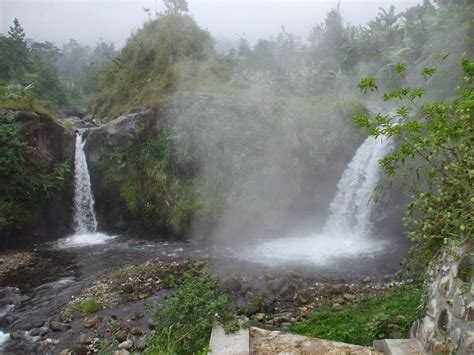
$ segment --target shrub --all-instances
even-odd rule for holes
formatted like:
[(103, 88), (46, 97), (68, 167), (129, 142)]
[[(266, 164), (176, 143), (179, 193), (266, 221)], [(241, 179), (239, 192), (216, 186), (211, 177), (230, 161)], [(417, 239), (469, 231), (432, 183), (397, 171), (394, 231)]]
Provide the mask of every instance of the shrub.
[(230, 297), (220, 291), (217, 280), (213, 279), (208, 270), (200, 271), (192, 269), (185, 273), (182, 280), (180, 280), (174, 295), (163, 303), (156, 306), (154, 317), (158, 326), (154, 334), (147, 338), (147, 348), (145, 353), (150, 354), (196, 354), (207, 353), (207, 348), (215, 316), (227, 324), (233, 320), (233, 314)]
[[(461, 61), (464, 75), (460, 90), (455, 98), (446, 102), (436, 102), (420, 103), (420, 99), (424, 94), (424, 89), (420, 87), (398, 87), (383, 94), (383, 101), (400, 100), (407, 105), (400, 105), (393, 114), (357, 115), (353, 118), (359, 126), (366, 128), (370, 135), (391, 137), (399, 143), (398, 148), (379, 162), (390, 177), (396, 175), (405, 181), (411, 193), (411, 200), (407, 207), (404, 223), (408, 229), (407, 236), (413, 242), (411, 262), (426, 265), (435, 258), (444, 245), (458, 246), (472, 239), (473, 225), (472, 221), (474, 201), (473, 189), (474, 171), (474, 147), (472, 143), (474, 138), (473, 122), (474, 102), (474, 64), (465, 58)], [(375, 90), (374, 81), (364, 80), (358, 85), (361, 90)], [(435, 73), (436, 69), (429, 67), (422, 70), (421, 75), (425, 80)]]

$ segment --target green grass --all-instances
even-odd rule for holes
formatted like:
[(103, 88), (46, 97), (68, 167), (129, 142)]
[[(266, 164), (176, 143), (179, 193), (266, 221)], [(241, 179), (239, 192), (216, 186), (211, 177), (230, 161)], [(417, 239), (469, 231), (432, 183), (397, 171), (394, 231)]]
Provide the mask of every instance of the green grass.
[(214, 319), (217, 318), (226, 325), (226, 329), (230, 331), (237, 329), (230, 296), (220, 291), (218, 281), (212, 278), (208, 270), (191, 269), (183, 274), (183, 278), (179, 279), (174, 295), (163, 303), (155, 305), (154, 316), (157, 326), (155, 332), (147, 338), (147, 348), (144, 354), (206, 354)]
[(98, 299), (94, 297), (90, 297), (78, 302), (74, 304), (73, 311), (74, 311), (84, 316), (98, 311), (102, 308), (102, 304)]
[(385, 294), (364, 300), (357, 304), (347, 304), (340, 311), (336, 311), (329, 307), (325, 307), (317, 310), (307, 319), (297, 323), (290, 328), (291, 332), (302, 335), (367, 346), (371, 346), (374, 339), (379, 339), (401, 337), (406, 337), (413, 322), (420, 316), (423, 300), (423, 289), (421, 285), (407, 285), (400, 288), (389, 290)]

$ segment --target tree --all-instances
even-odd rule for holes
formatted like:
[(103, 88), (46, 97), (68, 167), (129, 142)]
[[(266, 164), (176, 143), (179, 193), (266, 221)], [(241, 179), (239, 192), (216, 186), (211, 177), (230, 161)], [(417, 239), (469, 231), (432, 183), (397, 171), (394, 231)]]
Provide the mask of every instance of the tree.
[(20, 82), (27, 70), (29, 62), (28, 57), (28, 50), (25, 38), (25, 33), (18, 20), (15, 18), (13, 26), (10, 26), (10, 30), (8, 32), (8, 37), (0, 36), (0, 81), (8, 81), (13, 79)]
[(167, 8), (167, 12), (174, 13), (184, 12), (188, 12), (189, 11), (187, 1), (185, 0), (164, 0), (165, 7)]
[[(472, 239), (473, 227), (472, 220), (473, 210), (474, 150), (472, 144), (474, 136), (473, 123), (474, 95), (474, 63), (466, 58), (462, 59), (463, 78), (457, 95), (452, 101), (420, 103), (420, 99), (425, 93), (424, 89), (419, 87), (400, 86), (383, 94), (383, 101), (397, 100), (402, 102), (395, 112), (388, 114), (359, 114), (354, 117), (354, 121), (361, 127), (366, 128), (370, 136), (383, 136), (394, 139), (399, 143), (396, 149), (385, 157), (380, 162), (388, 176), (400, 175), (407, 184), (412, 194), (403, 222), (408, 229), (407, 236), (414, 244), (411, 253), (413, 258), (411, 262), (418, 262), (425, 266), (441, 251), (444, 245), (460, 245)], [(378, 91), (378, 86), (374, 77), (365, 77), (357, 87), (362, 91)], [(426, 67), (421, 70), (421, 77), (427, 80), (437, 71), (436, 67)], [(399, 62), (396, 66), (398, 74), (404, 76), (407, 66)]]

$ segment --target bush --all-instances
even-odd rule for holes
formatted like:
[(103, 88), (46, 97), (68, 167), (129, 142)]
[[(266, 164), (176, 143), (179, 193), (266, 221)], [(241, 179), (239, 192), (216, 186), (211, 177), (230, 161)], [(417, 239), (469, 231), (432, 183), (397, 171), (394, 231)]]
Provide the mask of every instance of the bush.
[(49, 171), (45, 169), (27, 165), (26, 160), (28, 153), (26, 145), (22, 140), (19, 127), (14, 113), (6, 110), (0, 110), (0, 151), (0, 230), (5, 231), (18, 229), (37, 220), (44, 202), (55, 195), (62, 187), (71, 168), (69, 163), (58, 164)]
[[(407, 236), (413, 242), (411, 263), (426, 266), (437, 256), (444, 245), (458, 246), (472, 239), (473, 227), (472, 221), (474, 198), (472, 187), (474, 178), (474, 148), (472, 143), (474, 138), (473, 122), (474, 102), (474, 63), (464, 58), (462, 64), (464, 75), (460, 90), (455, 98), (447, 102), (435, 102), (421, 103), (420, 99), (425, 93), (422, 87), (398, 87), (383, 94), (384, 101), (399, 100), (407, 104), (399, 106), (393, 114), (358, 115), (353, 118), (360, 126), (366, 128), (371, 135), (392, 137), (399, 143), (398, 148), (379, 162), (389, 176), (399, 176), (405, 181), (412, 195), (411, 200), (407, 207), (404, 223), (408, 229)], [(358, 85), (361, 90), (378, 91), (375, 79), (370, 80), (366, 78)], [(435, 67), (426, 67), (421, 72), (421, 76), (427, 81), (436, 71)], [(399, 74), (403, 77), (406, 66), (399, 64)]]
[(157, 325), (155, 333), (147, 338), (147, 348), (145, 353), (150, 354), (196, 354), (207, 353), (207, 348), (215, 316), (225, 323), (229, 323), (235, 318), (231, 306), (231, 298), (219, 290), (217, 279), (213, 279), (208, 270), (200, 271), (192, 269), (185, 273), (182, 280), (178, 280), (179, 284), (175, 290), (175, 294), (163, 303), (156, 306), (154, 315)]

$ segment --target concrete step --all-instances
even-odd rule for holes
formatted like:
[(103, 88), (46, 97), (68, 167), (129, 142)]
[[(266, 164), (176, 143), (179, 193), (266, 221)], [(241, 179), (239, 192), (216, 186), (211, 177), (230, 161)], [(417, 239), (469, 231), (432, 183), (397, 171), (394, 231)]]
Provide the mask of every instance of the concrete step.
[(249, 355), (249, 329), (241, 329), (237, 332), (232, 334), (226, 334), (223, 327), (220, 325), (215, 325), (212, 331), (209, 345), (211, 350), (209, 354), (216, 355)]
[(305, 354), (318, 355), (339, 355), (343, 354), (348, 355), (383, 355), (383, 353), (372, 348), (356, 345), (303, 336), (276, 331), (270, 331), (254, 327), (250, 327), (250, 354), (269, 354), (301, 355)]
[(372, 343), (377, 350), (382, 352), (386, 355), (423, 355), (427, 354), (423, 347), (419, 341), (415, 339), (387, 339), (383, 340), (376, 340)]

